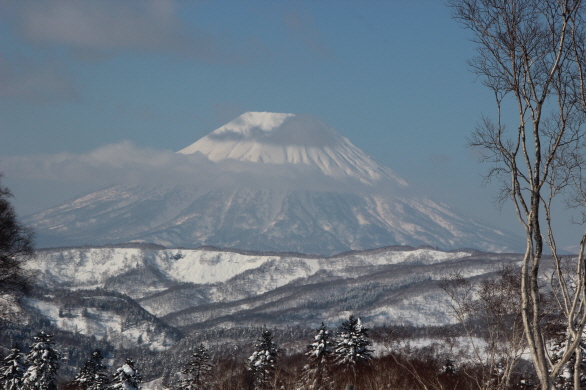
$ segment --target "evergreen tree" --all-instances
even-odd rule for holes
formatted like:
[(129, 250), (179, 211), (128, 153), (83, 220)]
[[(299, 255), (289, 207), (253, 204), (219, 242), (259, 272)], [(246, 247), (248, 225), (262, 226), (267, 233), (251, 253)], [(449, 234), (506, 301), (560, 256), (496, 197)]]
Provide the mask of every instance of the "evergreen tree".
[(141, 377), (137, 371), (135, 367), (135, 363), (131, 359), (127, 359), (125, 363), (119, 368), (117, 370), (113, 378), (112, 384), (109, 389), (112, 390), (140, 390), (140, 385), (142, 381)]
[(100, 350), (96, 349), (88, 361), (86, 361), (78, 374), (73, 381), (78, 385), (78, 389), (87, 390), (103, 390), (107, 388), (108, 378), (106, 367), (102, 362), (104, 358), (101, 354)]
[(368, 329), (362, 326), (360, 319), (350, 314), (349, 319), (341, 324), (341, 328), (336, 341), (335, 352), (335, 363), (340, 366), (346, 369), (350, 369), (354, 372), (357, 365), (367, 363), (372, 357), (372, 350), (368, 348), (372, 343), (368, 339)]
[(25, 267), (25, 263), (32, 258), (34, 253), (33, 242), (33, 231), (21, 224), (16, 215), (14, 208), (10, 202), (12, 194), (8, 188), (4, 187), (0, 183), (0, 323), (16, 320), (14, 308), (19, 305), (18, 297), (22, 294), (28, 293), (32, 282), (32, 274)]
[(59, 366), (60, 353), (53, 348), (54, 343), (53, 336), (48, 334), (41, 330), (34, 338), (34, 343), (31, 347), (26, 359), (28, 367), (23, 377), (23, 390), (56, 390), (55, 380)]
[(449, 358), (446, 358), (444, 363), (440, 371), (440, 374), (447, 375), (454, 375), (456, 372), (455, 361)]
[(182, 371), (185, 376), (181, 383), (180, 389), (191, 390), (209, 389), (210, 387), (209, 379), (211, 374), (212, 365), (210, 363), (210, 357), (208, 351), (202, 343), (196, 349), (192, 356), (192, 359)]
[(253, 388), (256, 390), (270, 389), (275, 378), (277, 351), (277, 347), (273, 341), (272, 333), (268, 330), (263, 330), (261, 338), (257, 340), (253, 354), (248, 358), (247, 365), (247, 369), (252, 373), (253, 379)]
[(22, 385), (23, 376), (25, 371), (25, 367), (23, 363), (23, 357), (19, 346), (15, 345), (11, 350), (8, 356), (5, 357), (0, 368), (0, 389), (7, 390), (19, 390)]
[(309, 390), (324, 390), (332, 388), (332, 380), (330, 370), (330, 366), (332, 355), (332, 343), (329, 332), (323, 322), (318, 330), (313, 342), (307, 346), (307, 350), (305, 354), (307, 358), (307, 362), (303, 369), (302, 380), (302, 388)]

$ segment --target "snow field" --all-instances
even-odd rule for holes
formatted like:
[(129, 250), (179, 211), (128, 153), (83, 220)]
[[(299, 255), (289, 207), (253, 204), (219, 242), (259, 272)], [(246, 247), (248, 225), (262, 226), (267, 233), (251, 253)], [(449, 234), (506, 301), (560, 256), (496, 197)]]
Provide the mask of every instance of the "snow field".
[[(154, 266), (171, 280), (199, 284), (210, 284), (227, 281), (248, 271), (257, 269), (272, 262), (289, 271), (268, 275), (266, 281), (270, 280), (274, 287), (284, 285), (300, 277), (306, 277), (324, 269), (332, 270), (361, 265), (410, 264), (433, 264), (449, 260), (460, 259), (470, 255), (468, 252), (444, 252), (427, 249), (408, 251), (385, 252), (377, 255), (367, 254), (354, 254), (346, 258), (304, 258), (241, 254), (237, 252), (179, 249), (153, 250), (150, 256), (143, 249), (129, 248), (76, 248), (61, 252), (51, 251), (41, 252), (37, 258), (26, 265), (31, 269), (37, 271), (45, 283), (50, 286), (62, 285), (71, 288), (96, 288), (109, 278), (147, 265)], [(288, 263), (295, 265), (288, 268)]]
[(154, 350), (159, 350), (166, 349), (172, 345), (163, 335), (149, 331), (149, 324), (142, 324), (138, 326), (124, 327), (123, 324), (124, 318), (114, 313), (108, 311), (98, 310), (91, 308), (85, 308), (86, 315), (83, 315), (81, 309), (75, 309), (69, 312), (63, 317), (59, 315), (59, 306), (51, 303), (34, 299), (27, 299), (28, 304), (37, 309), (56, 326), (60, 329), (74, 333), (78, 333), (89, 336), (94, 336), (99, 339), (106, 337), (114, 340), (116, 344), (129, 347), (136, 346), (141, 338), (146, 346)]

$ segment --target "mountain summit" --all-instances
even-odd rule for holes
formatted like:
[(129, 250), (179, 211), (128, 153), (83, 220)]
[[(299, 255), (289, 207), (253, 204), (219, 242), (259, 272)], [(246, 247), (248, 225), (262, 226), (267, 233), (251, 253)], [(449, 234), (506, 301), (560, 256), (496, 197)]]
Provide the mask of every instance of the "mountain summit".
[(36, 229), (40, 246), (54, 246), (138, 242), (149, 242), (167, 246), (192, 248), (204, 245), (260, 251), (299, 252), (309, 254), (331, 255), (342, 251), (368, 249), (392, 245), (430, 245), (445, 249), (468, 247), (491, 251), (512, 251), (519, 247), (514, 237), (459, 214), (446, 205), (412, 193), (406, 181), (389, 169), (377, 162), (321, 120), (310, 115), (257, 112), (247, 112), (175, 154), (175, 158), (181, 161), (183, 176), (171, 177), (163, 183), (121, 184), (88, 194), (56, 207), (32, 215), (25, 221)]
[(374, 183), (384, 179), (390, 179), (402, 186), (407, 186), (406, 182), (388, 168), (378, 163), (328, 125), (314, 116), (263, 112), (247, 112), (177, 153), (188, 154), (201, 153), (214, 162), (229, 160), (274, 164), (302, 164), (316, 167), (325, 175), (338, 178), (345, 177), (355, 178), (364, 183)]

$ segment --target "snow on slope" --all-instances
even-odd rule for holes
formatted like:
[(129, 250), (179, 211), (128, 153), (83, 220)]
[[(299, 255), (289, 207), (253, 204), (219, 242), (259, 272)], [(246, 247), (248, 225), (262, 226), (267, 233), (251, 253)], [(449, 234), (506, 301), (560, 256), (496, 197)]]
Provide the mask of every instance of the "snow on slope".
[(128, 348), (133, 348), (140, 344), (154, 350), (159, 350), (168, 349), (175, 341), (171, 340), (162, 333), (155, 332), (152, 325), (145, 322), (134, 326), (125, 325), (125, 318), (113, 312), (105, 310), (100, 310), (93, 308), (77, 308), (73, 309), (69, 308), (66, 315), (60, 314), (60, 310), (64, 310), (57, 304), (36, 299), (27, 299), (27, 303), (31, 306), (35, 308), (61, 330), (95, 337), (101, 339), (108, 336), (117, 346)]
[(296, 257), (292, 255), (277, 255), (245, 254), (236, 252), (201, 249), (177, 249), (145, 250), (137, 248), (66, 248), (57, 250), (41, 250), (35, 259), (26, 263), (28, 268), (37, 272), (43, 284), (49, 286), (66, 286), (80, 288), (90, 288), (101, 287), (110, 278), (138, 268), (152, 266), (172, 281), (205, 284), (225, 282), (248, 271), (257, 269), (272, 262), (290, 263), (296, 261), (304, 270), (301, 274), (285, 272), (270, 275), (272, 288), (287, 284), (301, 276), (305, 277), (326, 269), (330, 271), (351, 267), (393, 264), (432, 264), (469, 256), (471, 252), (445, 252), (429, 249), (419, 249), (411, 251), (390, 251), (377, 254), (358, 254), (329, 258)]
[(391, 180), (404, 188), (408, 183), (389, 169), (376, 162), (348, 140), (320, 120), (308, 115), (261, 112), (247, 112), (192, 144), (178, 152), (184, 154), (202, 153), (211, 160), (217, 162), (229, 159), (270, 164), (301, 164), (315, 166), (326, 175), (338, 178), (351, 177), (367, 184), (373, 184), (384, 179)]
[(37, 243), (42, 247), (115, 244), (130, 242), (156, 243), (164, 246), (193, 248), (203, 245), (250, 250), (330, 255), (349, 250), (360, 250), (393, 245), (429, 245), (445, 249), (468, 247), (488, 251), (509, 252), (522, 250), (522, 240), (455, 212), (447, 206), (410, 192), (407, 182), (386, 167), (378, 163), (322, 121), (308, 115), (248, 112), (177, 153), (176, 157), (185, 160), (186, 176), (161, 183), (121, 184), (88, 194), (59, 206), (40, 212), (24, 220), (37, 231)]
[[(349, 250), (359, 250), (394, 245), (430, 245), (445, 249), (468, 247), (491, 251), (514, 251), (519, 246), (514, 236), (493, 229), (456, 213), (448, 207), (424, 198), (394, 196), (382, 193), (364, 193), (266, 189), (208, 189), (188, 186), (167, 187), (162, 189), (114, 187), (85, 196), (82, 208), (75, 202), (36, 215), (33, 223), (39, 235), (51, 235), (41, 246), (55, 245), (67, 246), (90, 243), (100, 245), (133, 241), (154, 243), (170, 247), (180, 246), (190, 248), (205, 245), (251, 250), (284, 251), (329, 255)], [(127, 197), (128, 192), (133, 192), (131, 199)], [(121, 198), (115, 198), (118, 191)]]
[[(152, 246), (139, 245), (135, 247), (69, 248), (40, 250), (34, 260), (28, 263), (29, 268), (36, 271), (47, 295), (31, 303), (61, 329), (100, 334), (107, 330), (109, 335), (116, 334), (121, 343), (129, 342), (136, 336), (158, 348), (176, 340), (172, 326), (187, 331), (219, 327), (303, 325), (315, 327), (322, 321), (337, 323), (350, 314), (361, 315), (371, 326), (386, 324), (441, 325), (455, 321), (450, 315), (448, 298), (439, 288), (437, 282), (442, 276), (457, 271), (466, 277), (477, 279), (492, 275), (505, 264), (517, 265), (522, 255), (493, 254), (469, 251), (446, 252), (425, 248), (394, 247), (346, 253), (330, 257), (252, 252), (225, 251), (211, 248), (189, 249), (165, 249)], [(144, 326), (132, 319), (147, 319), (150, 325)], [(113, 304), (104, 310), (102, 304), (105, 300)], [(83, 316), (83, 306), (90, 312)]]

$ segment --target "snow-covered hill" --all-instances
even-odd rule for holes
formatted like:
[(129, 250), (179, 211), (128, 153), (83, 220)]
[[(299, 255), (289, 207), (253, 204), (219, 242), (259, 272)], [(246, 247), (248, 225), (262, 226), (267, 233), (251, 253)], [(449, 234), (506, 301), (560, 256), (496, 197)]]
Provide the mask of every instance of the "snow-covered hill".
[(149, 244), (123, 247), (67, 248), (41, 250), (28, 266), (36, 272), (44, 294), (37, 295), (29, 303), (62, 329), (117, 339), (123, 344), (140, 339), (154, 348), (161, 348), (175, 341), (175, 327), (185, 331), (251, 325), (316, 327), (320, 322), (335, 323), (351, 314), (358, 315), (371, 326), (387, 324), (440, 325), (452, 322), (447, 297), (438, 287), (438, 279), (456, 270), (467, 278), (483, 278), (499, 270), (503, 264), (518, 264), (521, 255), (494, 254), (470, 251), (443, 252), (427, 248), (391, 247), (326, 257), (276, 253), (225, 251), (213, 248), (187, 249), (166, 249)]
[(359, 250), (391, 245), (430, 245), (445, 249), (468, 247), (491, 251), (512, 251), (521, 249), (514, 235), (491, 228), (425, 196), (414, 194), (406, 181), (386, 167), (378, 163), (322, 121), (308, 115), (248, 112), (177, 153), (176, 157), (184, 159), (184, 172), (181, 176), (171, 175), (164, 183), (156, 182), (117, 185), (85, 195), (61, 205), (35, 214), (24, 220), (36, 230), (39, 246), (47, 247), (131, 242), (148, 242), (174, 247), (194, 248), (203, 245), (252, 250), (283, 251), (328, 255), (350, 250)]

